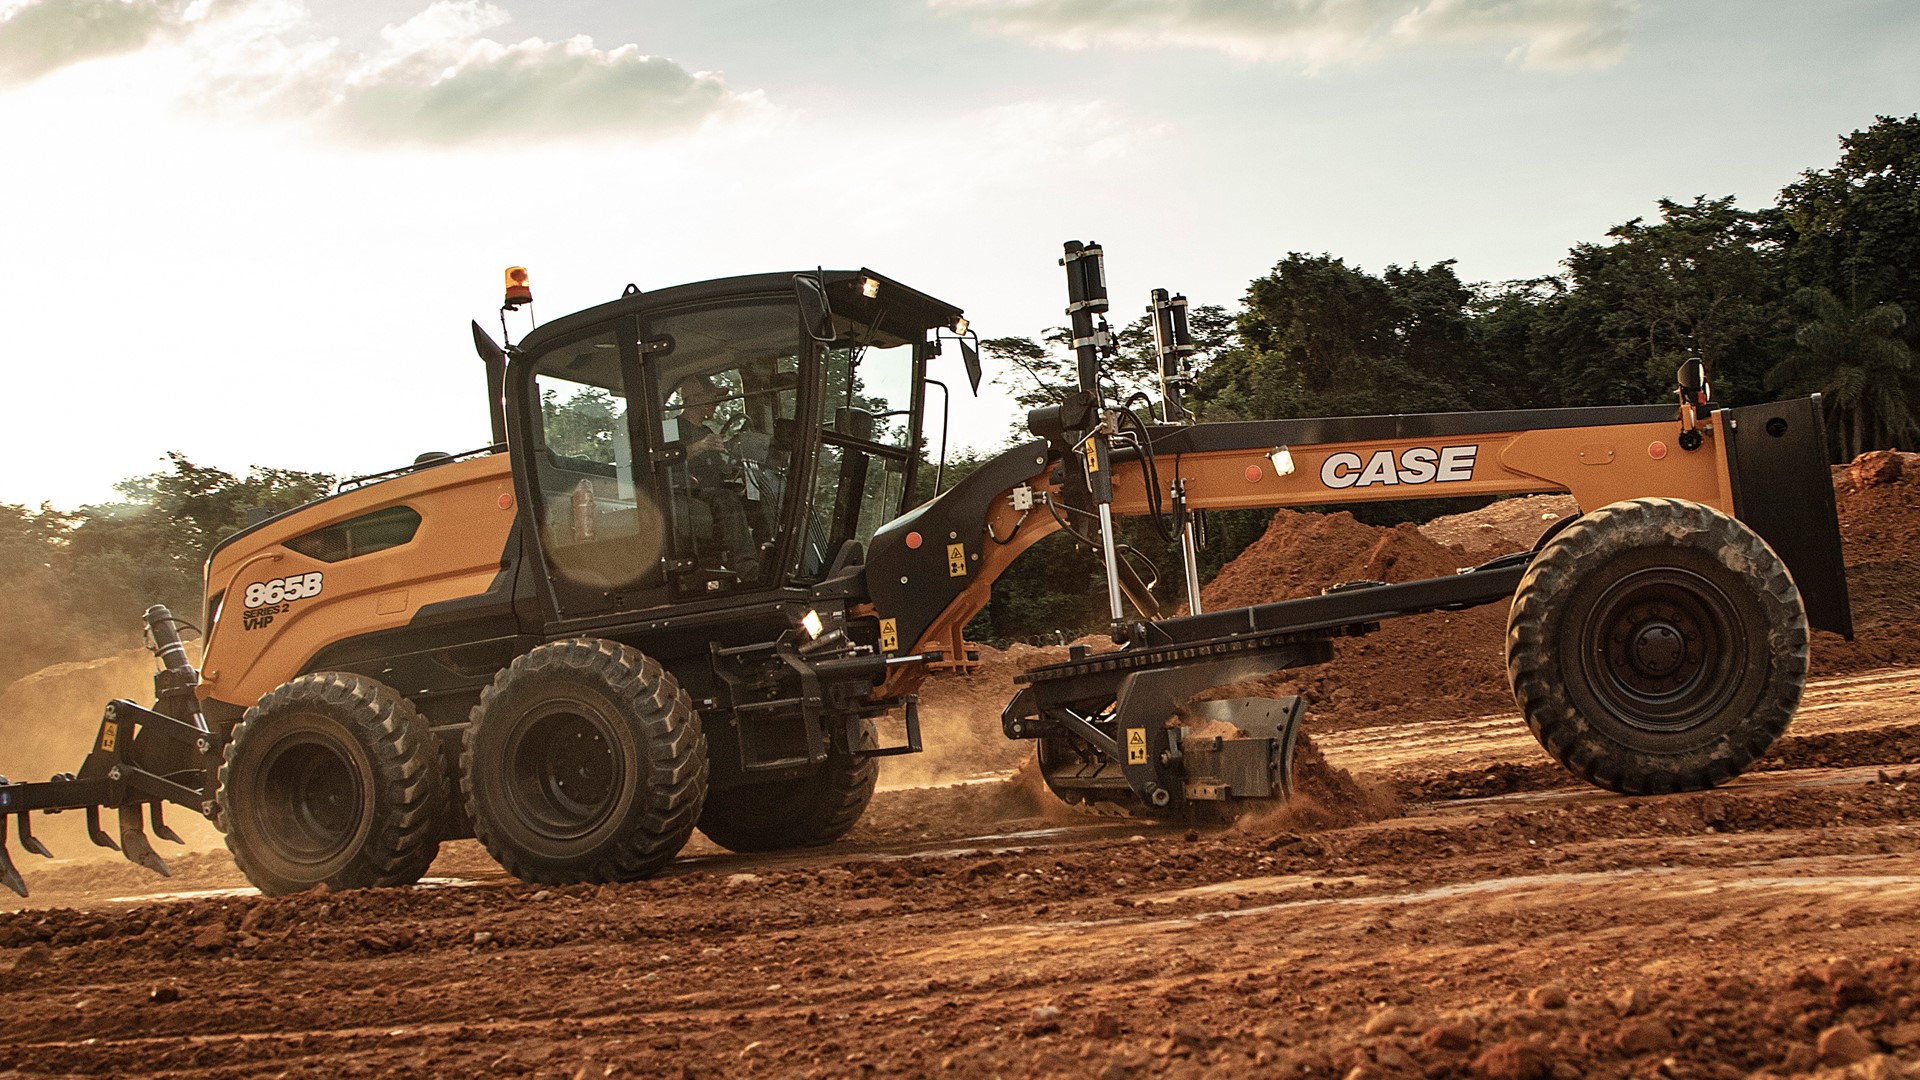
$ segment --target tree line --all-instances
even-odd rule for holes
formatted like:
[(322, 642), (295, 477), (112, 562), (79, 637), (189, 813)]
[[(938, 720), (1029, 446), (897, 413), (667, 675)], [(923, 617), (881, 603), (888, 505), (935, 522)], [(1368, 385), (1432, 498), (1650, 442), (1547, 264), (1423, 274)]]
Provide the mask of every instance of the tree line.
[(0, 686), (51, 663), (94, 658), (138, 644), (142, 614), (151, 604), (164, 603), (178, 616), (198, 625), (202, 615), (202, 570), (217, 542), (247, 525), (250, 511), (286, 510), (329, 493), (336, 478), (327, 474), (257, 467), (242, 475), (195, 464), (180, 453), (169, 453), (164, 469), (115, 484), (120, 499), (67, 512), (43, 503), (38, 509), (0, 502), (0, 642)]

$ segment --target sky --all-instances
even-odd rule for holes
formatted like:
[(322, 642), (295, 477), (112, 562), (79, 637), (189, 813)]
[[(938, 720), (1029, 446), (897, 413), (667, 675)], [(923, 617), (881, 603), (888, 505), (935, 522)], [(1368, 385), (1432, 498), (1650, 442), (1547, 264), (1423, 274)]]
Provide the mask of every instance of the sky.
[[(1904, 0), (838, 0), (831, 4), (773, 0), (0, 0), (0, 324), (11, 385), (0, 433), (0, 502), (72, 508), (113, 499), (115, 481), (160, 469), (168, 450), (239, 473), (254, 464), (356, 475), (487, 442), (483, 371), (470, 346), (469, 319), (498, 333), (502, 267), (528, 266), (540, 319), (675, 283), (774, 270), (869, 267), (964, 308), (984, 336), (1035, 335), (1064, 321), (1063, 240), (1103, 243), (1117, 325), (1136, 317), (1157, 286), (1232, 308), (1250, 282), (1293, 251), (1334, 254), (1369, 271), (1453, 259), (1468, 282), (1554, 274), (1570, 246), (1655, 209), (1658, 197), (1729, 196), (1760, 207), (1804, 169), (1832, 165), (1839, 135), (1920, 108), (1920, 5)], [(956, 411), (956, 443), (997, 444), (1012, 413), (1005, 396), (988, 388)]]

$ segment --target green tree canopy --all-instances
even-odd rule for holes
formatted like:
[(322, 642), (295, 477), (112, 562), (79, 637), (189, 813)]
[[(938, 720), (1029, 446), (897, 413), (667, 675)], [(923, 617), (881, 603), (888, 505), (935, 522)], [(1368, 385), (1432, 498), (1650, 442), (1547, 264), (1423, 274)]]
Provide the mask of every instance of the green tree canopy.
[(1857, 303), (1868, 308), (1887, 302), (1899, 303), (1906, 313), (1908, 336), (1920, 325), (1920, 114), (1900, 118), (1879, 116), (1871, 127), (1840, 138), (1842, 156), (1832, 169), (1809, 169), (1779, 193), (1780, 233), (1795, 281), (1802, 286), (1824, 287), (1837, 296), (1857, 297)]
[(1894, 303), (1883, 303), (1865, 310), (1841, 302), (1830, 290), (1818, 287), (1801, 290), (1794, 299), (1809, 317), (1794, 333), (1797, 349), (1769, 373), (1769, 385), (1796, 395), (1818, 393), (1823, 395), (1829, 439), (1843, 461), (1869, 449), (1901, 445), (1912, 446), (1920, 428), (1915, 418), (1916, 380), (1911, 350), (1899, 335), (1906, 322), (1905, 311)]

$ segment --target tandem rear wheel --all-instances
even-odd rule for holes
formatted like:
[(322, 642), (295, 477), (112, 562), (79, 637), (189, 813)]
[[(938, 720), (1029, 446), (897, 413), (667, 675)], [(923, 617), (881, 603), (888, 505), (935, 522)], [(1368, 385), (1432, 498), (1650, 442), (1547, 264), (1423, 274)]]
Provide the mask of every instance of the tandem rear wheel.
[(655, 660), (630, 647), (604, 639), (578, 638), (547, 643), (524, 654), (496, 676), (471, 713), (462, 758), (465, 805), (476, 837), (507, 871), (527, 882), (555, 884), (638, 880), (656, 872), (674, 857), (690, 837), (707, 794), (708, 755), (700, 723), (683, 688)]
[(749, 853), (785, 850), (824, 845), (840, 838), (856, 824), (873, 798), (879, 764), (873, 757), (855, 756), (835, 748), (818, 771), (795, 779), (711, 790), (699, 823), (700, 830), (712, 841), (735, 852)]
[(1651, 498), (1614, 503), (1580, 517), (1542, 546), (1516, 591), (1507, 628), (1510, 685), (1532, 731), (1550, 754), (1572, 773), (1598, 786), (1631, 795), (1704, 789), (1728, 780), (1758, 760), (1785, 730), (1799, 702), (1807, 674), (1809, 633), (1801, 598), (1788, 571), (1774, 551), (1745, 524), (1713, 508), (1686, 500)]
[(267, 895), (284, 895), (323, 884), (335, 889), (410, 885), (420, 879), (435, 858), (448, 788), (436, 737), (412, 705), (390, 688), (362, 676), (324, 671), (295, 678), (270, 692), (245, 714), (226, 747), (217, 796), (230, 850), (247, 879)]

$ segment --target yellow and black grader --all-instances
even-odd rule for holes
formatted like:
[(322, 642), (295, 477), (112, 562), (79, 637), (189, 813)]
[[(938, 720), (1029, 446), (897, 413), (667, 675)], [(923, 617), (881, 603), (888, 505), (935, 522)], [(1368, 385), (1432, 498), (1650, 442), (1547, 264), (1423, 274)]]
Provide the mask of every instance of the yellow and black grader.
[[(944, 436), (948, 383), (935, 376), (954, 356), (977, 391), (981, 358), (960, 309), (869, 270), (765, 274), (639, 292), (544, 324), (507, 349), (472, 327), (487, 373), (492, 445), (343, 483), (328, 497), (255, 523), (221, 542), (207, 560), (200, 666), (180, 643), (185, 622), (158, 606), (144, 620), (159, 662), (153, 705), (111, 701), (79, 773), (0, 787), (0, 826), (11, 816), (22, 848), (47, 855), (29, 827), (32, 811), (85, 811), (94, 841), (164, 874), (145, 829), (171, 839), (160, 808), (174, 802), (214, 821), (246, 876), (265, 893), (412, 884), (448, 838), (475, 836), (510, 874), (544, 883), (643, 879), (671, 861), (696, 828), (730, 850), (760, 852), (828, 843), (852, 828), (872, 797), (879, 757), (920, 749), (916, 691), (933, 665), (965, 660), (964, 628), (1008, 565), (1039, 538), (1064, 528), (1103, 556), (1114, 647), (1028, 670), (1001, 718), (1008, 737), (1034, 741), (1045, 782), (1065, 800), (1116, 802), (1157, 817), (1286, 794), (1299, 700), (1248, 698), (1185, 706), (1198, 691), (1334, 658), (1336, 643), (1403, 614), (1507, 602), (1509, 682), (1527, 723), (1557, 761), (1594, 785), (1635, 794), (1706, 788), (1741, 773), (1788, 726), (1806, 681), (1809, 626), (1851, 635), (1848, 599), (1817, 398), (1722, 408), (1696, 361), (1680, 369), (1676, 402), (1627, 407), (1193, 423), (1187, 409), (1192, 353), (1182, 298), (1152, 295), (1162, 395), (1142, 408), (1102, 399), (1101, 365), (1113, 348), (1100, 246), (1064, 246), (1077, 384), (1027, 418), (1033, 436), (910, 506)], [(1203, 610), (1195, 566), (1195, 514), (1210, 509), (1568, 492), (1582, 508), (1529, 549), (1431, 581), (1345, 583), (1312, 597), (1221, 611)], [(1158, 516), (1184, 557), (1171, 597), (1154, 597), (1116, 549), (1116, 518)], [(880, 745), (875, 720), (892, 712), (905, 722), (899, 745)], [(0, 840), (0, 881), (26, 891)], [(510, 307), (527, 298), (524, 274), (509, 277)], [(101, 808), (118, 811), (117, 840), (100, 827)]]

